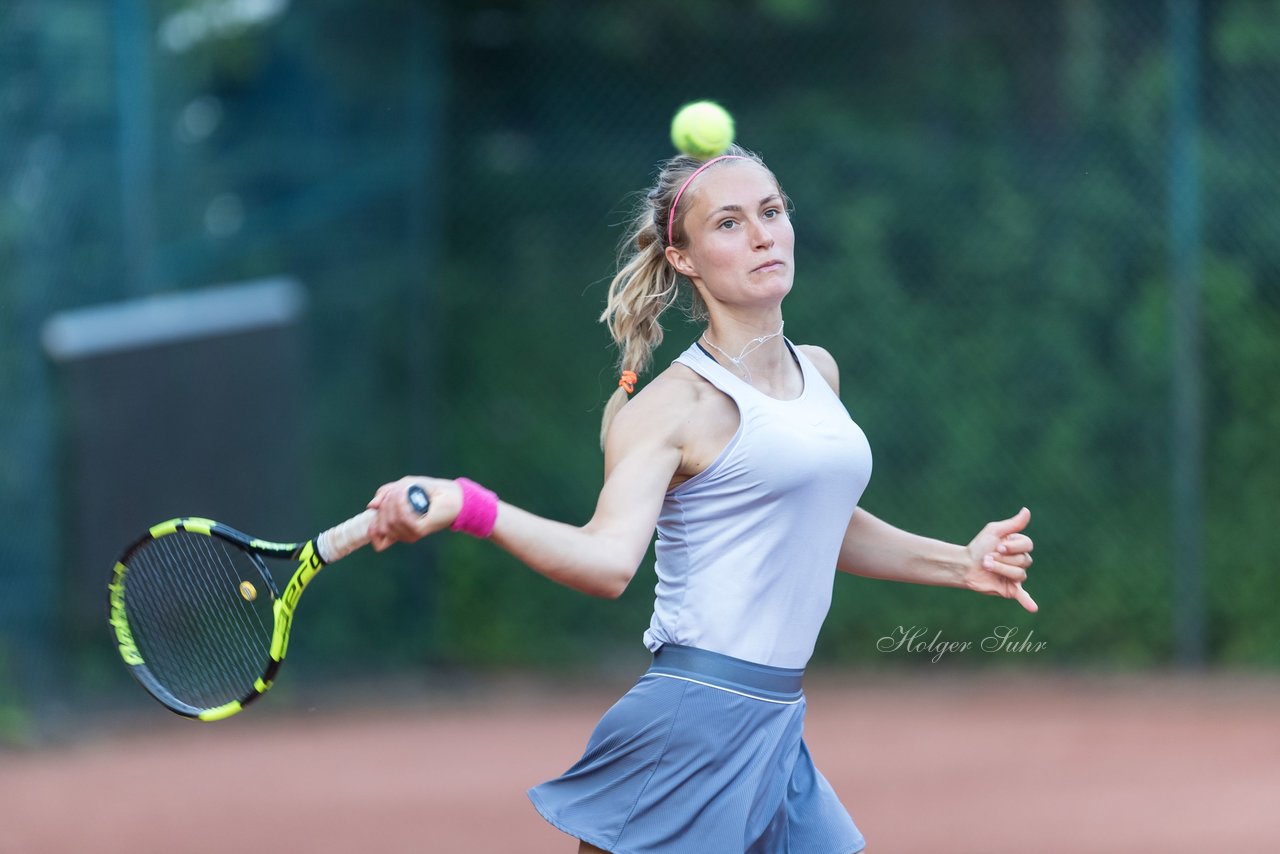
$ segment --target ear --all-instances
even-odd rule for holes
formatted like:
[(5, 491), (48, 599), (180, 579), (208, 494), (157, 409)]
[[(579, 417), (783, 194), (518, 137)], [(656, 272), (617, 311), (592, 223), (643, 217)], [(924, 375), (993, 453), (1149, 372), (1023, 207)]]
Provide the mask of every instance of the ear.
[(687, 255), (681, 250), (669, 245), (665, 250), (665, 257), (667, 261), (677, 272), (686, 277), (691, 279), (696, 276), (696, 269)]

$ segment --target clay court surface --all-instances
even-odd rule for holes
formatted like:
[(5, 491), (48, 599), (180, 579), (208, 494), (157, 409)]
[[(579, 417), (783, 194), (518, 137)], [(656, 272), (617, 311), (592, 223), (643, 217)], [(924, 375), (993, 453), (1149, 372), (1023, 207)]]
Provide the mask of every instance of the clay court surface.
[[(524, 788), (561, 771), (576, 758), (597, 718), (629, 683), (555, 685), (511, 677), (471, 687), (455, 698), (400, 689), (386, 692), (381, 709), (344, 701), (270, 697), (238, 718), (217, 724), (193, 724), (148, 704), (38, 747), (0, 750), (0, 853), (91, 852), (106, 854), (161, 852), (571, 852), (575, 843), (542, 821), (525, 799)], [(963, 673), (924, 669), (900, 674), (823, 673), (809, 676), (807, 738), (816, 761), (854, 814), (874, 854), (1038, 852), (1280, 852), (1280, 680), (1275, 677), (1087, 676)]]

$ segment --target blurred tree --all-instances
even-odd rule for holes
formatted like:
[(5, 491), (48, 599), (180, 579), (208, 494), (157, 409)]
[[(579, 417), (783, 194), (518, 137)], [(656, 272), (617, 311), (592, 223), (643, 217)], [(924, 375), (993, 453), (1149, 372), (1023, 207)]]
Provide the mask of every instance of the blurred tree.
[[(1168, 411), (1170, 342), (1166, 179), (1171, 81), (1165, 3), (840, 3), (823, 0), (623, 4), (411, 2), (149, 0), (157, 279), (168, 289), (281, 272), (294, 272), (313, 290), (311, 409), (297, 420), (315, 469), (307, 489), (316, 519), (341, 518), (379, 483), (413, 469), (474, 476), (530, 510), (576, 523), (590, 518), (602, 470), (596, 435), (601, 404), (616, 381), (607, 335), (596, 322), (628, 210), (670, 148), (666, 122), (682, 101), (713, 96), (735, 113), (741, 142), (763, 153), (795, 201), (799, 274), (786, 308), (790, 338), (826, 345), (841, 363), (843, 399), (871, 438), (877, 468), (864, 504), (897, 525), (954, 540), (1026, 503), (1035, 512), (1037, 617), (991, 599), (841, 578), (819, 659), (884, 664), (873, 641), (903, 623), (980, 637), (1001, 621), (1036, 630), (1055, 661), (1160, 664), (1172, 656)], [(1275, 149), (1276, 12), (1256, 0), (1205, 1), (1202, 118), (1207, 479), (1204, 499), (1213, 661), (1273, 665), (1280, 653), (1273, 619), (1276, 528), (1263, 519), (1280, 494), (1274, 394), (1280, 302)], [(1, 147), (0, 400), (39, 399), (32, 326), (48, 310), (122, 296), (116, 65), (106, 5), (15, 0), (1, 11), (0, 90), (8, 135)], [(360, 569), (360, 584), (317, 585), (309, 610), (312, 662), (388, 655), (479, 663), (582, 661), (636, 650), (651, 604), (652, 570), (646, 567), (619, 603), (596, 601), (545, 582), (487, 544), (447, 536)], [(19, 507), (36, 475), (18, 453), (38, 423), (0, 407), (0, 509)], [(697, 330), (674, 316), (656, 370), (687, 345)], [(440, 588), (407, 594), (425, 577)]]

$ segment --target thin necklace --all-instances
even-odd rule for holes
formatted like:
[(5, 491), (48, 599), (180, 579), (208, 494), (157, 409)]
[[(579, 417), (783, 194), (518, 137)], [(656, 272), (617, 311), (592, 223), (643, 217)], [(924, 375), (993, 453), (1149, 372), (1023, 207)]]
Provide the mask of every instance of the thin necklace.
[(705, 331), (701, 337), (704, 341), (723, 356), (738, 369), (744, 372), (749, 381), (752, 376), (749, 368), (742, 363), (745, 358), (765, 343), (782, 334), (785, 321), (783, 321), (776, 332), (768, 335), (755, 338), (749, 341), (737, 357), (732, 356), (710, 340)]

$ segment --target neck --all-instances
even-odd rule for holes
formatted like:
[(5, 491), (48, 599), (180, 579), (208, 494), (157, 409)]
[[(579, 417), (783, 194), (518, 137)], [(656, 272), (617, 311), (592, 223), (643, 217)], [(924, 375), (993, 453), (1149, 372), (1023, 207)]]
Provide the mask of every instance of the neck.
[(709, 345), (717, 360), (728, 369), (750, 380), (756, 375), (766, 381), (776, 379), (785, 364), (786, 348), (782, 335), (784, 326), (782, 319), (776, 318), (776, 324), (767, 329), (761, 328), (766, 324), (723, 323), (711, 323), (703, 333), (702, 341)]

